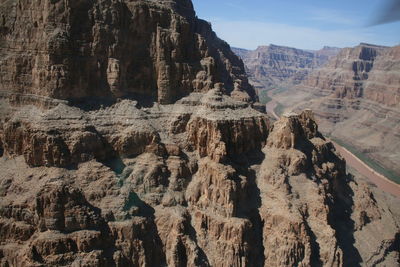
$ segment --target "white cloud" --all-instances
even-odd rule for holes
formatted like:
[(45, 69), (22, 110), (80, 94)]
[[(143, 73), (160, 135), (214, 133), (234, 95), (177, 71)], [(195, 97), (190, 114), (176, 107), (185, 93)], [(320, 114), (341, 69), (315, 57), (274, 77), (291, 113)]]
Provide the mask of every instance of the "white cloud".
[(228, 42), (231, 46), (250, 49), (254, 49), (260, 45), (267, 45), (271, 43), (275, 44), (307, 49), (319, 49), (326, 45), (341, 47), (355, 46), (361, 42), (366, 42), (373, 43), (379, 40), (376, 35), (372, 33), (365, 28), (344, 30), (321, 30), (317, 28), (296, 26), (284, 24), (252, 21), (231, 21), (220, 19), (211, 19), (213, 28), (217, 33), (220, 38)]

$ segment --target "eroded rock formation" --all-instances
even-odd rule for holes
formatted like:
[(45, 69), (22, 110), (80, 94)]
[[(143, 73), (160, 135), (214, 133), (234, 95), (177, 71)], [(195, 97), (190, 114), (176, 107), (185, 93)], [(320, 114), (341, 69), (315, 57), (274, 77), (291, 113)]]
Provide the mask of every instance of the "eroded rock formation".
[(353, 48), (345, 48), (322, 67), (314, 71), (298, 86), (276, 95), (276, 99), (290, 110), (300, 110), (307, 108), (313, 109), (323, 132), (332, 136), (350, 145), (379, 163), (386, 168), (393, 171), (391, 177), (398, 177), (400, 173), (399, 150), (400, 140), (398, 134), (399, 130), (400, 106), (400, 47), (385, 47), (367, 44), (361, 44)]
[(339, 48), (327, 47), (317, 51), (303, 50), (289, 47), (275, 45), (261, 46), (254, 51), (235, 48), (232, 50), (242, 58), (246, 66), (247, 73), (249, 74), (252, 84), (260, 89), (269, 89), (277, 86), (298, 84), (302, 82), (311, 71), (320, 67), (326, 63), (330, 58), (339, 52)]
[(400, 79), (399, 68), (399, 55), (400, 47), (395, 47), (391, 48), (371, 45), (367, 44), (362, 44), (353, 48), (346, 48), (340, 51), (340, 53), (321, 69), (314, 72), (303, 82), (303, 85), (324, 90), (332, 91), (336, 98), (349, 98), (347, 99), (361, 98), (373, 101), (388, 106), (397, 106), (400, 102), (398, 88)]
[[(100, 1), (41, 1), (2, 1), (1, 10), (6, 10), (1, 30), (6, 55), (1, 66), (2, 90), (0, 101), (0, 266), (305, 266), (314, 265), (349, 266), (380, 263), (394, 266), (399, 258), (399, 213), (395, 206), (390, 208), (386, 201), (399, 202), (374, 190), (346, 173), (345, 162), (336, 152), (333, 145), (320, 134), (311, 111), (288, 115), (271, 125), (267, 115), (254, 109), (252, 90), (248, 85), (240, 62), (210, 30), (209, 24), (196, 20), (190, 1)], [(38, 41), (51, 45), (51, 54), (45, 46), (37, 50), (33, 38), (37, 33), (44, 37)], [(65, 25), (55, 40), (47, 39), (54, 25)], [(135, 59), (136, 66), (127, 74), (126, 64)], [(128, 82), (143, 79), (141, 83), (135, 83), (136, 89), (129, 89)], [(192, 57), (191, 52), (200, 51), (208, 56)], [(10, 53), (17, 42), (25, 47)], [(135, 51), (148, 42), (147, 51)], [(193, 36), (203, 40), (199, 43), (190, 41)], [(11, 28), (9, 17), (17, 19)], [(104, 96), (110, 96), (111, 102), (104, 101)], [(36, 74), (44, 80), (32, 78)]]
[(243, 64), (231, 51), (228, 44), (216, 37), (209, 24), (205, 21), (197, 19), (190, 0), (177, 1), (108, 1), (45, 1), (35, 2), (27, 1), (2, 1), (0, 7), (1, 29), (0, 33), (1, 77), (0, 89), (16, 93), (40, 95), (61, 99), (72, 99), (76, 100), (88, 97), (113, 98), (132, 96), (146, 97), (161, 103), (172, 103), (177, 99), (194, 91), (206, 91), (213, 88), (215, 83), (223, 82), (229, 93), (237, 89), (250, 100), (256, 97), (244, 74)]
[[(92, 146), (92, 156), (108, 147), (109, 151), (100, 157), (89, 157), (88, 150), (75, 150), (64, 155), (65, 162), (71, 162), (66, 168), (59, 168), (52, 153), (38, 153), (37, 168), (30, 168), (31, 158), (9, 146), (9, 135), (3, 135), (5, 155), (0, 159), (1, 169), (0, 247), (2, 264), (17, 266), (47, 265), (126, 266), (158, 265), (183, 266), (284, 266), (320, 264), (343, 265), (367, 262), (373, 254), (373, 261), (382, 261), (390, 265), (398, 259), (398, 215), (393, 215), (383, 201), (379, 199), (363, 184), (357, 184), (345, 170), (345, 162), (319, 132), (311, 111), (306, 111), (300, 114), (289, 114), (271, 126), (265, 114), (257, 112), (244, 102), (238, 102), (214, 89), (205, 94), (192, 94), (173, 105), (156, 105), (151, 108), (137, 108), (135, 101), (125, 100), (105, 109), (87, 112), (81, 111), (81, 116), (71, 116), (79, 109), (61, 104), (49, 110), (39, 110), (33, 106), (23, 106), (30, 116), (25, 122), (20, 109), (8, 123), (20, 119), (22, 128), (13, 132), (30, 132), (32, 128), (24, 125), (52, 124), (67, 152), (72, 150), (70, 144), (76, 144), (76, 136), (85, 136), (91, 140), (102, 140), (103, 146)], [(128, 130), (123, 136), (120, 131), (121, 123), (130, 120), (148, 127), (148, 144), (139, 138), (137, 143), (129, 141), (126, 147), (140, 147), (128, 156), (119, 144), (129, 136), (136, 140), (137, 133)], [(60, 128), (61, 124), (90, 126), (97, 135), (82, 135), (82, 127)], [(370, 246), (366, 249), (362, 244), (363, 238), (368, 238)], [(384, 225), (385, 229), (378, 237), (373, 234)], [(378, 248), (386, 251), (379, 256), (374, 253)], [(23, 143), (22, 147), (32, 150), (29, 143)], [(50, 120), (60, 109), (56, 120)]]

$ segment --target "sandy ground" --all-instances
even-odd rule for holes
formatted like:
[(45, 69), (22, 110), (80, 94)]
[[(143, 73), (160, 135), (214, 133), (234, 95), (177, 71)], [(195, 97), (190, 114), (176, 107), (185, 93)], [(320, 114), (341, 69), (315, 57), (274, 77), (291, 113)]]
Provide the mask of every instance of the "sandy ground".
[[(375, 171), (353, 154), (345, 148), (332, 141), (335, 146), (336, 150), (345, 158), (347, 164), (353, 168), (361, 174), (366, 177), (380, 189), (397, 197), (400, 198), (400, 185), (393, 182), (384, 176), (380, 174)], [(274, 110), (278, 104), (276, 100), (274, 100), (273, 95), (273, 90), (268, 91), (268, 95), (272, 100), (266, 104), (266, 108), (267, 112), (273, 116), (274, 118), (279, 119), (277, 115)]]
[(279, 119), (279, 115), (278, 117), (276, 113), (275, 114), (275, 109), (277, 105), (278, 104), (276, 100), (274, 100), (273, 95), (275, 89), (273, 90), (269, 90), (267, 94), (272, 100), (267, 103), (266, 105), (266, 109), (267, 113), (271, 114), (274, 118)]

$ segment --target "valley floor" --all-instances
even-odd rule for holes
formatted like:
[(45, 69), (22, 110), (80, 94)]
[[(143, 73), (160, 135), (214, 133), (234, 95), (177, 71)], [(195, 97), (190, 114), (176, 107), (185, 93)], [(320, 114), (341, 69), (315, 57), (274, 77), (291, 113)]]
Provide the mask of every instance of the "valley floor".
[(343, 158), (345, 158), (347, 164), (358, 171), (361, 174), (366, 177), (371, 181), (378, 187), (384, 191), (389, 193), (399, 198), (400, 198), (400, 185), (395, 183), (384, 176), (378, 173), (371, 168), (365, 163), (348, 150), (340, 145), (333, 141), (332, 141), (335, 146), (336, 150), (341, 154)]
[[(354, 154), (345, 147), (340, 145), (336, 142), (332, 141), (334, 143), (335, 147), (343, 157), (351, 168), (356, 170), (360, 174), (369, 179), (371, 182), (384, 191), (389, 193), (399, 198), (400, 198), (400, 185), (381, 174), (372, 168), (361, 159)], [(270, 114), (277, 120), (279, 119), (278, 111), (277, 110), (279, 105), (282, 105), (273, 97), (277, 89), (268, 90), (267, 95), (271, 100), (266, 103), (266, 111)]]

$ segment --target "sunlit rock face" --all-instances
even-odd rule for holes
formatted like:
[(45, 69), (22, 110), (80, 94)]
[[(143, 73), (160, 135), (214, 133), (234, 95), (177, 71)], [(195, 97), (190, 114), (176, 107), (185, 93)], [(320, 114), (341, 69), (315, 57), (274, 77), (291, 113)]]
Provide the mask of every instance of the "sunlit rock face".
[(87, 97), (116, 98), (130, 96), (141, 96), (163, 103), (171, 103), (183, 96), (195, 91), (205, 92), (213, 88), (215, 83), (223, 82), (228, 92), (241, 92), (243, 99), (256, 100), (254, 90), (248, 83), (244, 71), (243, 63), (231, 51), (228, 44), (216, 37), (209, 24), (205, 21), (197, 19), (191, 1), (76, 1), (72, 2), (58, 1), (3, 1), (0, 8), (0, 15), (2, 19), (0, 35), (1, 75), (1, 89), (15, 93), (32, 94), (62, 99), (79, 99)]
[(400, 79), (400, 46), (385, 47), (362, 43), (355, 47), (342, 49), (337, 55), (333, 57), (323, 66), (314, 70), (297, 86), (288, 87), (289, 89), (274, 96), (286, 109), (298, 112), (306, 108), (312, 109), (323, 133), (343, 142), (359, 151), (378, 163), (392, 173), (391, 177), (396, 177), (400, 174), (399, 159), (400, 138), (397, 133), (400, 129), (400, 93), (399, 89)]
[(315, 265), (346, 266), (383, 264), (394, 267), (398, 259), (399, 227), (397, 205), (386, 204), (389, 199), (346, 173), (346, 163), (335, 150), (334, 146), (321, 135), (311, 110), (287, 114), (272, 125), (267, 114), (257, 111), (253, 89), (248, 85), (241, 61), (231, 53), (227, 45), (215, 37), (209, 25), (196, 18), (190, 1), (37, 1), (2, 1), (1, 8), (4, 22), (1, 27), (2, 56), (0, 115), (0, 266), (306, 266)]
[(266, 89), (275, 88), (284, 85), (286, 86), (299, 84), (306, 78), (308, 74), (324, 65), (328, 60), (339, 52), (340, 48), (330, 47), (325, 47), (322, 49), (314, 51), (310, 50), (304, 50), (290, 47), (274, 45), (272, 44), (268, 46), (260, 46), (255, 50), (249, 50), (234, 48), (233, 51), (242, 58), (245, 64), (247, 72), (253, 85), (260, 89)]
[(365, 44), (361, 44), (353, 48), (348, 48), (342, 49), (338, 55), (331, 60), (319, 70), (314, 72), (304, 81), (303, 85), (324, 90), (329, 90), (338, 98), (346, 98), (351, 99), (360, 98), (368, 100), (392, 107), (398, 106), (400, 102), (399, 94), (400, 68), (400, 46), (390, 48)]

